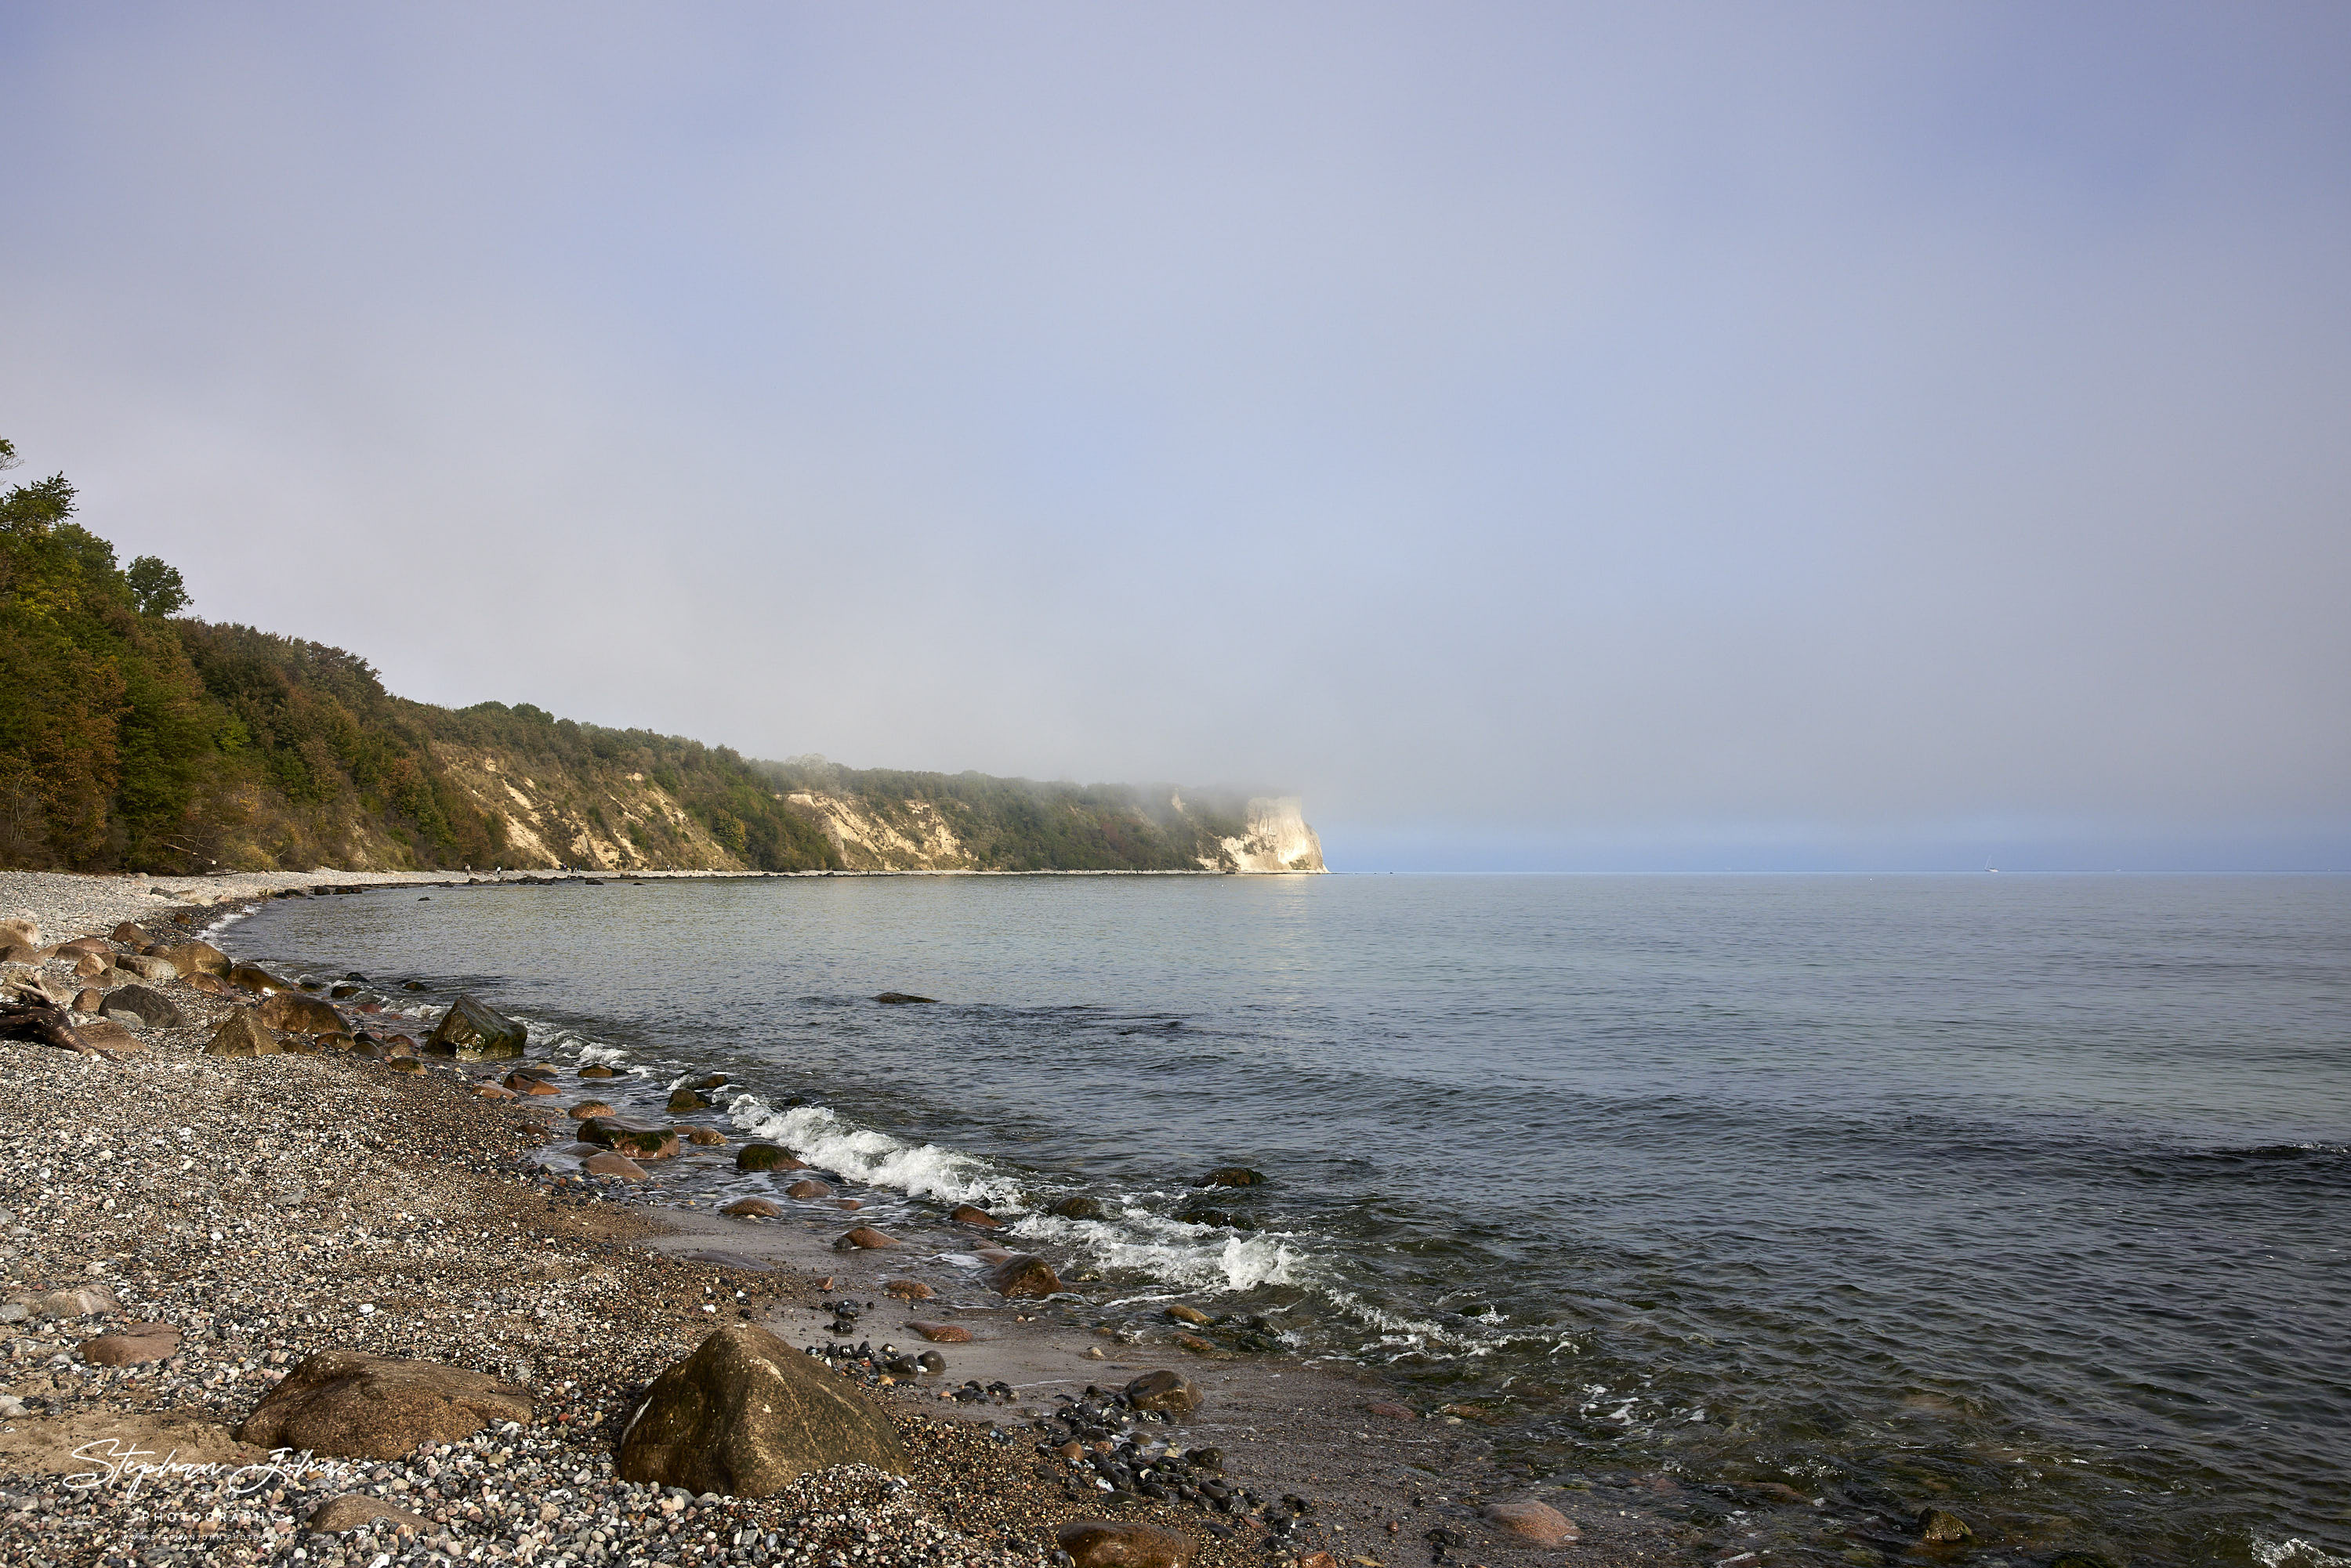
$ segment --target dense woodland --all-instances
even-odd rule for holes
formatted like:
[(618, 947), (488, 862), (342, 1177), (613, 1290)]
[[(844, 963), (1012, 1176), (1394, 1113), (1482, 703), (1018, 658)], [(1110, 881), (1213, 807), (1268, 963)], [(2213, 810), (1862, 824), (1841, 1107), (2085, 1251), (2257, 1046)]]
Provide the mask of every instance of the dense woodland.
[[(727, 864), (773, 871), (839, 868), (841, 857), (817, 820), (786, 797), (802, 789), (848, 796), (883, 818), (902, 817), (911, 799), (931, 801), (982, 867), (1008, 870), (1196, 869), (1218, 835), (1241, 832), (1239, 801), (1172, 803), (1171, 791), (1034, 783), (982, 776), (845, 769), (815, 758), (765, 764), (684, 738), (574, 723), (529, 706), (491, 702), (455, 711), (392, 696), (363, 658), (342, 650), (192, 617), (181, 574), (152, 556), (120, 564), (110, 544), (72, 521), (75, 490), (61, 474), (0, 491), (0, 865), (20, 868), (176, 872), (337, 865), (433, 868), (547, 863), (510, 842), (506, 824), (456, 783), (447, 758), (461, 750), (527, 768), (576, 802), (576, 811), (647, 866)], [(609, 821), (611, 786), (622, 779), (657, 783), (685, 820)], [(0, 469), (17, 465), (13, 444), (0, 440)]]

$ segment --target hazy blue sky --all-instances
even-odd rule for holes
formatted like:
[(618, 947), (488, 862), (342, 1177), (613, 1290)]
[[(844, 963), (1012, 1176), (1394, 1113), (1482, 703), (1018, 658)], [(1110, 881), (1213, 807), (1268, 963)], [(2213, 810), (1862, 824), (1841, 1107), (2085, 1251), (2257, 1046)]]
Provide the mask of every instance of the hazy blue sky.
[(1336, 861), (1353, 867), (2351, 863), (2351, 8), (2337, 5), (462, 6), (14, 5), (0, 9), (0, 135), (6, 148), (0, 433), (81, 483), (90, 526), (183, 568), (201, 612), (356, 649), (402, 694), (458, 705), (490, 696), (784, 755), (1040, 776), (1272, 784), (1302, 791)]

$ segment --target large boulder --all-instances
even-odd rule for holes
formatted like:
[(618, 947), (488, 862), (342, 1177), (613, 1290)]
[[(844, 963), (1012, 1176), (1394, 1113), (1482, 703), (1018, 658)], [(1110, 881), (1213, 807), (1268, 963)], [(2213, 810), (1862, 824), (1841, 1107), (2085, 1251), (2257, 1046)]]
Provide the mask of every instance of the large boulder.
[(152, 944), (153, 938), (145, 929), (131, 922), (126, 921), (118, 924), (110, 935), (111, 941), (141, 952)]
[(182, 944), (163, 946), (156, 956), (169, 961), (183, 975), (192, 976), (197, 974), (225, 975), (231, 966), (227, 956), (216, 947), (201, 941), (193, 941)]
[(984, 1277), (990, 1287), (1006, 1298), (1043, 1297), (1061, 1292), (1064, 1288), (1054, 1270), (1042, 1260), (1029, 1255), (1014, 1255), (1005, 1259), (987, 1270)]
[(206, 1053), (219, 1056), (246, 1057), (280, 1053), (282, 1048), (275, 1031), (261, 1023), (255, 1009), (238, 1009), (224, 1020), (206, 1045)]
[(521, 1057), (528, 1041), (528, 1028), (467, 994), (460, 996), (447, 1010), (426, 1042), (427, 1051), (468, 1060), (490, 1060)]
[(0, 918), (0, 948), (18, 947), (37, 948), (40, 945), (40, 930), (37, 922), (29, 918)]
[(151, 981), (167, 983), (180, 978), (183, 972), (172, 960), (162, 956), (122, 954), (111, 956), (112, 967)]
[(1197, 1388), (1179, 1373), (1170, 1370), (1159, 1370), (1142, 1375), (1126, 1385), (1123, 1392), (1131, 1406), (1136, 1410), (1184, 1415), (1195, 1410), (1201, 1401)]
[(119, 987), (104, 995), (99, 1010), (104, 1016), (120, 1021), (131, 1020), (150, 1028), (175, 1028), (183, 1026), (187, 1020), (179, 1008), (162, 994), (145, 985), (133, 984)]
[(615, 1115), (587, 1118), (580, 1124), (578, 1130), (581, 1139), (638, 1160), (668, 1158), (676, 1155), (680, 1145), (677, 1134), (667, 1126)]
[(744, 1172), (804, 1169), (806, 1165), (780, 1145), (768, 1142), (750, 1142), (738, 1148), (736, 1162), (737, 1170)]
[(1192, 1557), (1196, 1543), (1186, 1535), (1141, 1522), (1081, 1519), (1059, 1527), (1055, 1544), (1071, 1557), (1076, 1568), (1181, 1568)]
[(1542, 1547), (1552, 1547), (1576, 1542), (1581, 1532), (1568, 1518), (1544, 1502), (1531, 1500), (1494, 1503), (1481, 1511), (1487, 1523), (1508, 1534)]
[(405, 1457), (423, 1442), (458, 1442), (496, 1423), (531, 1421), (533, 1406), (528, 1392), (486, 1374), (434, 1363), (391, 1360), (344, 1348), (313, 1354), (264, 1397), (236, 1433), (240, 1440), (266, 1449), (284, 1448), (331, 1457), (392, 1460)]
[(285, 1032), (306, 1035), (320, 1035), (347, 1032), (345, 1023), (331, 1004), (297, 991), (278, 991), (266, 996), (257, 1009), (259, 1021), (269, 1028)]
[(299, 991), (298, 986), (251, 962), (240, 962), (232, 966), (225, 977), (231, 984), (260, 995), (284, 991)]
[(692, 1354), (662, 1372), (623, 1433), (614, 1464), (622, 1479), (746, 1498), (768, 1495), (808, 1473), (843, 1464), (862, 1464), (902, 1475), (912, 1469), (893, 1426), (882, 1411), (863, 1402), (822, 1364), (753, 1323), (737, 1323), (712, 1333)]

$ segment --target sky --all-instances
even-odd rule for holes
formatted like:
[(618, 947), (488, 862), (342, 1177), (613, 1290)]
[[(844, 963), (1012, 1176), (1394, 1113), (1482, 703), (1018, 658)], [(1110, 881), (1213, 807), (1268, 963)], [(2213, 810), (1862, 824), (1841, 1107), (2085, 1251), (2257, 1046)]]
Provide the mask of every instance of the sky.
[(44, 5), (0, 7), (0, 424), (36, 473), (68, 472), (94, 530), (183, 569), (199, 614), (351, 648), (415, 699), (529, 702), (574, 718), (841, 763), (1298, 792), (1335, 866), (1364, 870), (2351, 868), (2351, 9), (2336, 5)]

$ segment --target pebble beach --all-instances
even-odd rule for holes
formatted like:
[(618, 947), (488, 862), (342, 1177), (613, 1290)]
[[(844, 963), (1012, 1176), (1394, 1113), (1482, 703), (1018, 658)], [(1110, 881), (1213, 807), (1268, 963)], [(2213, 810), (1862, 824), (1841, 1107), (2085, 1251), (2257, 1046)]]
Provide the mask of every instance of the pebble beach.
[[(1667, 1523), (1587, 1495), (1513, 1493), (1492, 1469), (1475, 1426), (1409, 1407), (1358, 1375), (1257, 1357), (1195, 1355), (1100, 1333), (1080, 1285), (1034, 1299), (977, 1291), (937, 1258), (976, 1243), (942, 1218), (937, 1234), (826, 1239), (758, 1214), (664, 1207), (627, 1158), (583, 1158), (566, 1106), (597, 1092), (570, 1068), (523, 1059), (451, 1061), (411, 1050), (420, 1002), (393, 977), (287, 977), (287, 1004), (335, 1009), (337, 1024), (271, 1054), (217, 1055), (213, 1041), (268, 992), (163, 960), (252, 900), (442, 879), (317, 873), (187, 880), (0, 873), (0, 920), (16, 919), (0, 986), (59, 1004), (98, 1051), (0, 1040), (0, 1560), (41, 1564), (744, 1563), (1301, 1564), (1310, 1567), (1690, 1561)], [(907, 1458), (900, 1474), (856, 1464), (820, 1469), (756, 1499), (619, 1479), (614, 1452), (658, 1377), (724, 1326), (772, 1332), (894, 1426)], [(256, 1443), (255, 1409), (280, 1384), (330, 1351), (453, 1368), (496, 1383), (513, 1416), (380, 1459)], [(1172, 1404), (1144, 1394), (1173, 1378), (1186, 1393)]]

